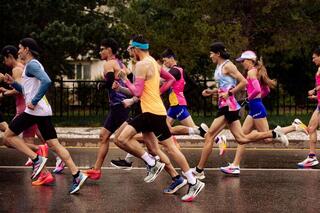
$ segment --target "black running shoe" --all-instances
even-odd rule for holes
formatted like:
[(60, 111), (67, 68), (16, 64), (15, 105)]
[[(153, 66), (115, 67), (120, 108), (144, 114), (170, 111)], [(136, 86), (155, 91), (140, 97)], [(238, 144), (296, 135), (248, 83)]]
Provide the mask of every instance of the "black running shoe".
[(131, 170), (132, 168), (132, 161), (131, 163), (126, 161), (127, 160), (121, 159), (117, 160), (111, 160), (111, 165), (117, 168), (127, 170)]
[(198, 129), (199, 129), (200, 133), (200, 136), (203, 137), (204, 137), (207, 132), (209, 128), (208, 127), (205, 123), (201, 123)]

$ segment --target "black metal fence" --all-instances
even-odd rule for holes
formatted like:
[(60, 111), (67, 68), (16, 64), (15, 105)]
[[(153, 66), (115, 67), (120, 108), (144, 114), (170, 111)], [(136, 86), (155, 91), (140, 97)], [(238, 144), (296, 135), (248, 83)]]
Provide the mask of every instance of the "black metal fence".
[[(49, 91), (46, 95), (52, 107), (55, 116), (66, 117), (76, 117), (103, 116), (107, 114), (109, 108), (108, 103), (108, 97), (106, 89), (98, 89), (99, 85), (103, 83), (103, 81), (88, 81), (66, 80), (64, 81), (55, 81)], [(268, 97), (263, 99), (269, 114), (274, 115), (285, 115), (283, 114), (300, 115), (307, 114), (312, 112), (316, 106), (316, 102), (312, 102), (306, 99), (302, 104), (296, 104), (295, 97), (287, 93), (278, 86), (278, 88), (272, 91)], [(211, 97), (203, 97), (201, 93), (206, 84), (210, 80), (197, 80), (193, 86), (187, 86), (185, 92), (188, 103), (188, 108), (193, 116), (211, 116), (215, 114), (217, 109), (217, 100), (215, 100)], [(2, 101), (2, 110), (5, 114), (14, 115), (15, 111), (13, 98), (7, 98)], [(167, 104), (167, 98), (164, 97), (165, 104)]]

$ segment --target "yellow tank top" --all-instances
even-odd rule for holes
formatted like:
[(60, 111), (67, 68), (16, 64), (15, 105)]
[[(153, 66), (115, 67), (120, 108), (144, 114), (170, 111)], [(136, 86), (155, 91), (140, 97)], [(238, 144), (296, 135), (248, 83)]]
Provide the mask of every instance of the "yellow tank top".
[(144, 59), (145, 60), (146, 60), (153, 65), (155, 71), (153, 76), (149, 79), (145, 81), (142, 95), (140, 98), (141, 104), (141, 108), (143, 113), (148, 112), (158, 115), (166, 115), (166, 110), (162, 101), (160, 94), (160, 74), (158, 65), (156, 61), (150, 56)]

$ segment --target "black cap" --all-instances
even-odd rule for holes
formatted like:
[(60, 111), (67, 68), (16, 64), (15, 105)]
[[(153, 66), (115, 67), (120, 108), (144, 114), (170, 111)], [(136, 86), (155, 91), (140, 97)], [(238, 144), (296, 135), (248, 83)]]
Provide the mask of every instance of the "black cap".
[(219, 52), (226, 52), (226, 49), (223, 43), (221, 42), (215, 42), (211, 44), (210, 49), (211, 51), (216, 53)]
[(37, 43), (34, 39), (30, 38), (25, 38), (21, 40), (20, 43), (23, 47), (28, 47), (31, 53), (35, 56), (39, 56), (39, 53), (40, 49)]
[(17, 58), (18, 49), (14, 46), (12, 45), (6, 45), (6, 46), (2, 48), (1, 52), (1, 56), (4, 57), (8, 57), (10, 53), (14, 58)]
[(170, 58), (171, 57), (176, 58), (176, 56), (173, 51), (172, 49), (168, 48), (162, 53), (161, 57), (162, 55), (162, 58)]

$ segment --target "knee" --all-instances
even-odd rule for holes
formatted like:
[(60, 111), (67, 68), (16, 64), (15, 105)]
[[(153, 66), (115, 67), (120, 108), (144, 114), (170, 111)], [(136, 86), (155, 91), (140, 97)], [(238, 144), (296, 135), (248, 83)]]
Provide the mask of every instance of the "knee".
[(247, 142), (247, 138), (246, 140), (245, 136), (234, 136), (236, 141), (237, 141), (238, 144), (242, 145), (246, 143)]
[(118, 147), (122, 147), (125, 146), (127, 141), (123, 136), (119, 135), (114, 137), (114, 142)]
[(309, 135), (311, 133), (312, 133), (316, 132), (317, 128), (317, 127), (313, 125), (309, 125), (308, 128)]
[(109, 138), (109, 135), (105, 133), (100, 133), (99, 136), (100, 142), (103, 143), (107, 143)]

